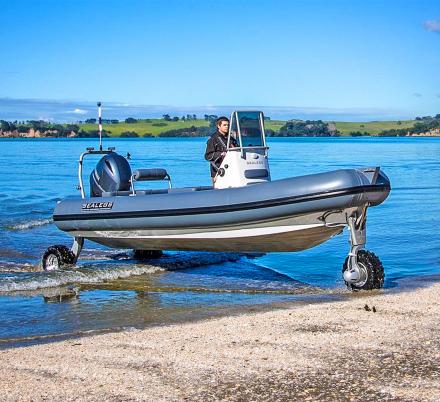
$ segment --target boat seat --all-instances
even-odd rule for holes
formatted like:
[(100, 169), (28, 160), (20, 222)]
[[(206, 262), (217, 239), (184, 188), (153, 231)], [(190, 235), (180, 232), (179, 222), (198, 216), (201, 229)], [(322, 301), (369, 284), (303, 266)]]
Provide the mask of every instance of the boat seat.
[(136, 181), (147, 181), (166, 180), (170, 180), (170, 177), (166, 170), (167, 169), (157, 168), (151, 168), (147, 169), (145, 168), (141, 168), (143, 169), (138, 169), (134, 171), (132, 175), (132, 179)]

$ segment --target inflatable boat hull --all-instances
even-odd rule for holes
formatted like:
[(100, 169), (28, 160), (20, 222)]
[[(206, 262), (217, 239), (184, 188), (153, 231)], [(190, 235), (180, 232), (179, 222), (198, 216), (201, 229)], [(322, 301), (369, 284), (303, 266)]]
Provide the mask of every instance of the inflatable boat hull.
[(237, 188), (221, 189), (189, 188), (147, 192), (139, 192), (135, 195), (108, 194), (102, 197), (67, 199), (58, 203), (54, 212), (54, 221), (57, 227), (73, 236), (87, 239), (110, 247), (152, 250), (188, 250), (258, 252), (285, 251), (299, 251), (315, 246), (340, 233), (347, 224), (347, 217), (358, 211), (365, 212), (367, 207), (377, 205), (386, 199), (390, 191), (390, 183), (386, 175), (377, 168), (347, 169), (274, 181)]

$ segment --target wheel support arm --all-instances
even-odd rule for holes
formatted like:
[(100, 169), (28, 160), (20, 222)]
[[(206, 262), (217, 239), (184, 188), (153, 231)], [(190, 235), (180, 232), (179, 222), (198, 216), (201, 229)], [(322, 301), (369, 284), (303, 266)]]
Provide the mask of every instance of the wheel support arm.
[(73, 254), (75, 258), (74, 261), (75, 264), (81, 252), (83, 247), (84, 242), (84, 238), (82, 237), (74, 237), (74, 241), (72, 247), (71, 246), (71, 251)]
[(359, 266), (357, 256), (359, 251), (365, 247), (366, 239), (366, 208), (359, 216), (356, 214), (347, 218), (347, 222), (350, 230), (350, 248), (348, 264), (348, 269), (344, 272), (343, 277), (346, 282), (355, 284), (364, 283), (367, 279), (366, 270)]

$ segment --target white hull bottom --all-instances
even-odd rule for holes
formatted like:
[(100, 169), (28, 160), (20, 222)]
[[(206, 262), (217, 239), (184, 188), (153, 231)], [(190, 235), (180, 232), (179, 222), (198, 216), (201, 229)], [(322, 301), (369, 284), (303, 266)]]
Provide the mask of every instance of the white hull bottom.
[(333, 226), (329, 227), (324, 224), (298, 224), (294, 225), (269, 226), (240, 229), (216, 230), (212, 228), (206, 231), (199, 231), (192, 229), (185, 233), (176, 233), (176, 231), (151, 230), (103, 231), (86, 231), (70, 232), (71, 235), (84, 238), (113, 248), (126, 248), (144, 250), (182, 250), (215, 251), (256, 252), (301, 251), (317, 245), (342, 232), (344, 225)]

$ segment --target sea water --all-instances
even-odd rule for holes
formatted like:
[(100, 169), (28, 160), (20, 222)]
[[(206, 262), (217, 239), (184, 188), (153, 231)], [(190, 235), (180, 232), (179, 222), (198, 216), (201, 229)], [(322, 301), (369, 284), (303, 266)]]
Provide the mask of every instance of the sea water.
[[(71, 244), (71, 238), (53, 225), (52, 212), (57, 201), (67, 196), (78, 195), (77, 160), (87, 146), (98, 146), (97, 140), (57, 139), (0, 139), (0, 345), (20, 344), (24, 342), (119, 328), (136, 328), (223, 313), (288, 301), (302, 302), (345, 293), (340, 270), (349, 248), (347, 231), (316, 248), (297, 253), (276, 253), (249, 256), (236, 253), (168, 252), (161, 258), (144, 262), (134, 260), (129, 250), (112, 250), (87, 241), (76, 269), (60, 272), (41, 272), (38, 261), (46, 248), (54, 244)], [(375, 252), (383, 262), (386, 274), (385, 288), (394, 288), (426, 278), (433, 280), (440, 271), (440, 234), (438, 228), (440, 216), (440, 138), (269, 138), (271, 176), (276, 179), (352, 167), (381, 166), (391, 180), (392, 190), (388, 199), (380, 206), (368, 209), (367, 249)], [(209, 167), (203, 157), (206, 139), (104, 139), (105, 147), (114, 146), (123, 156), (130, 152), (132, 168), (167, 168), (175, 187), (210, 184)], [(85, 182), (98, 159), (89, 156), (85, 163)]]

